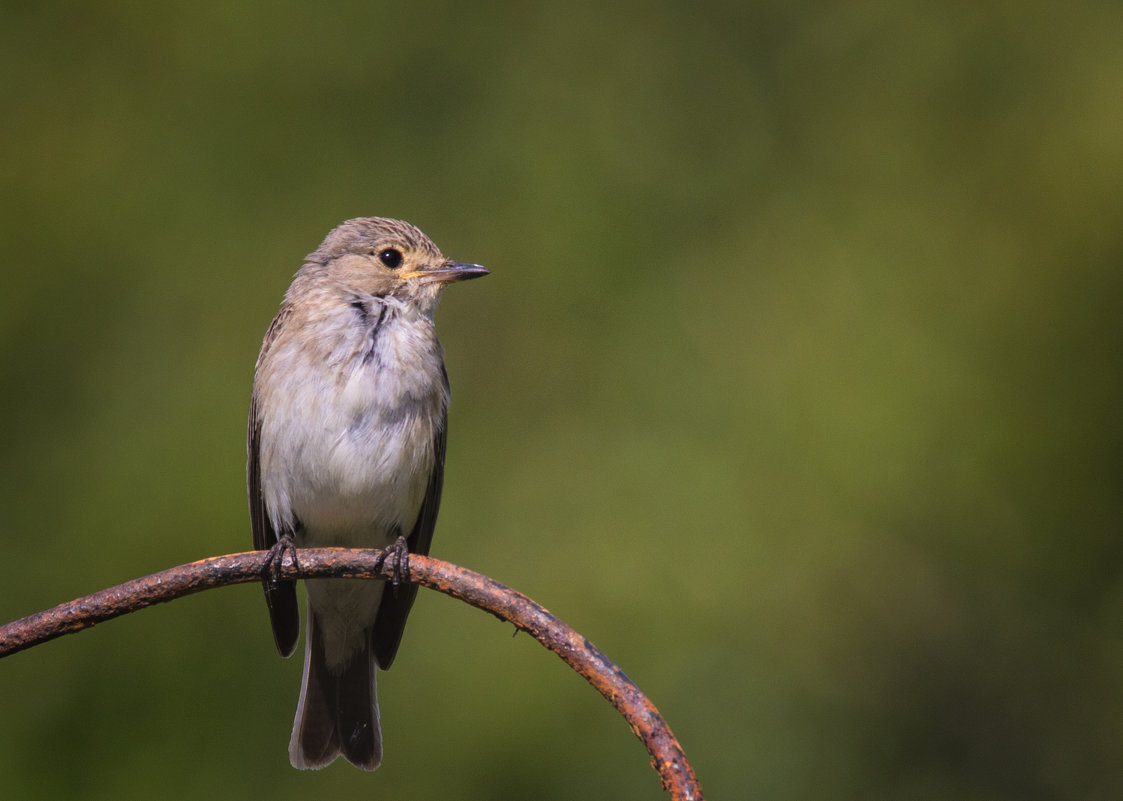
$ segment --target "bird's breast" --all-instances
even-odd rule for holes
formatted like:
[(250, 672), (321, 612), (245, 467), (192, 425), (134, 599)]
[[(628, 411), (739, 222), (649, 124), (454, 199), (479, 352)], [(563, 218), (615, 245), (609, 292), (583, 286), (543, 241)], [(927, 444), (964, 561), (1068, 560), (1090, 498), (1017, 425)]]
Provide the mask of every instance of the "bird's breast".
[(344, 326), (330, 346), (311, 358), (298, 347), (280, 354), (271, 368), (284, 370), (275, 385), (283, 388), (262, 425), (262, 482), (267, 506), (275, 518), (300, 520), (312, 544), (381, 547), (391, 541), (398, 531), (407, 535), (417, 517), (434, 464), (434, 441), (444, 424), (448, 399), (440, 346), (427, 319), (412, 324), (398, 319), (383, 319), (374, 330)]

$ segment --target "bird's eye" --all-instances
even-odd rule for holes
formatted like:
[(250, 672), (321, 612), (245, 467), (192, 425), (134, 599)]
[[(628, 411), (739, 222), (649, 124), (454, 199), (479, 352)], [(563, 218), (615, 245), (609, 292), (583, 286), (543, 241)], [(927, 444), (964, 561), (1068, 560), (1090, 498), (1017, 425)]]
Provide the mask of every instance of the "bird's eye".
[(392, 269), (396, 269), (400, 267), (403, 261), (403, 254), (398, 250), (394, 248), (387, 248), (378, 252), (377, 256), (381, 263), (388, 268)]

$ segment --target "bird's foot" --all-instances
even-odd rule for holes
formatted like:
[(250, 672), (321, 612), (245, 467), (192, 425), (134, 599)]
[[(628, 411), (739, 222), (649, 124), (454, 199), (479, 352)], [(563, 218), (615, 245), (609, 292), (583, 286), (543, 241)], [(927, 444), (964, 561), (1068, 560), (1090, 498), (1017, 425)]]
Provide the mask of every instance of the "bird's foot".
[(286, 551), (291, 554), (293, 566), (299, 568), (297, 557), (297, 550), (291, 533), (285, 533), (279, 537), (277, 541), (270, 549), (264, 563), (263, 570), (269, 573), (269, 580), (271, 587), (276, 588), (281, 580), (281, 572)]
[(392, 576), (391, 580), (392, 586), (396, 587), (404, 580), (408, 580), (409, 574), (409, 549), (407, 541), (403, 536), (399, 535), (391, 545), (383, 549), (376, 562), (377, 567), (381, 570), (387, 559), (392, 559)]

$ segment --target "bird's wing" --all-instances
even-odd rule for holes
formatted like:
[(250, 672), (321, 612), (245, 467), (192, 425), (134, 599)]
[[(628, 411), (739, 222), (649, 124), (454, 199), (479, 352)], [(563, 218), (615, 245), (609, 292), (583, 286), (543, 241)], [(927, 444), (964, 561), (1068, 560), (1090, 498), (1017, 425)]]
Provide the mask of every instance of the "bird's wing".
[[(247, 466), (248, 496), (254, 548), (258, 550), (269, 550), (279, 541), (266, 509), (261, 489), (260, 456), (260, 444), (262, 421), (256, 390), (251, 397), (247, 437)], [(294, 652), (299, 629), (299, 615), (295, 582), (266, 579), (263, 584), (276, 645), (281, 655), (287, 657)], [(275, 317), (265, 337), (257, 364), (260, 365), (288, 315), (288, 306)]]
[[(417, 594), (417, 584), (403, 582), (396, 587), (389, 583), (385, 587), (374, 625), (372, 635), (375, 658), (382, 669), (388, 669), (395, 656), (403, 634), (407, 618)], [(439, 509), (442, 489), (447, 435), (447, 414), (440, 422), (433, 444), (434, 460), (425, 495), (417, 520), (407, 540), (410, 554), (428, 555)], [(446, 373), (444, 379), (447, 391), (448, 381)]]

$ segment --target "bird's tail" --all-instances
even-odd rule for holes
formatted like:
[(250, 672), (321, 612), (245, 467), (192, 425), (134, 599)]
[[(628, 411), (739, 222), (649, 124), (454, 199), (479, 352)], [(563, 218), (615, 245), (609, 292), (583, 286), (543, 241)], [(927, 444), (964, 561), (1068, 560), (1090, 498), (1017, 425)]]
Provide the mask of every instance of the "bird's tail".
[(318, 632), (315, 616), (309, 608), (305, 659), (300, 701), (297, 708), (289, 750), (291, 764), (298, 769), (316, 769), (324, 767), (341, 755), (358, 768), (374, 771), (381, 763), (382, 749), (376, 690), (376, 665), (369, 635), (365, 640), (364, 646), (352, 655), (348, 663), (338, 668), (328, 667), (322, 637)]

